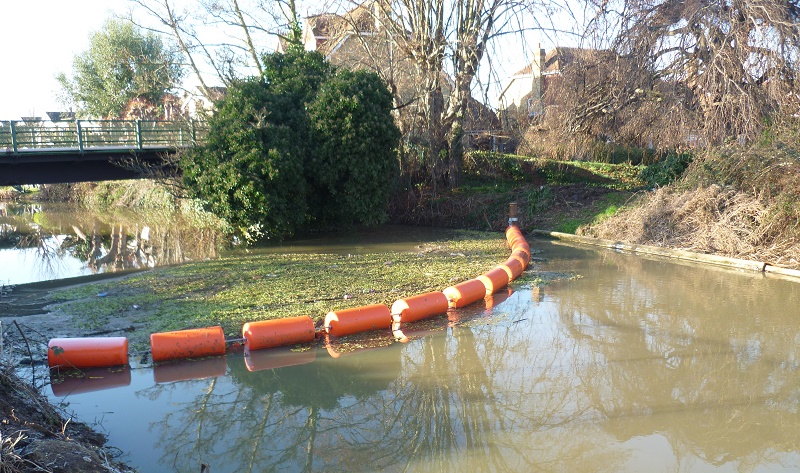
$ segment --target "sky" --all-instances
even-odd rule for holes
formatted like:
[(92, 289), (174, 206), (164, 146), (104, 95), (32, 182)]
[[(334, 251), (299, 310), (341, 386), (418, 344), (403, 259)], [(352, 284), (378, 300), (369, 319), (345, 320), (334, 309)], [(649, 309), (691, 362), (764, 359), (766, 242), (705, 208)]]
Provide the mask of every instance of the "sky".
[[(38, 116), (46, 119), (46, 112), (66, 110), (58, 101), (60, 87), (54, 76), (61, 73), (71, 76), (73, 58), (89, 48), (91, 34), (102, 29), (104, 22), (116, 14), (123, 15), (130, 9), (130, 2), (125, 0), (1, 0), (0, 19), (0, 110), (0, 120), (17, 120), (24, 116)], [(516, 54), (505, 58), (497, 58), (507, 62), (495, 80), (506, 81), (508, 76), (525, 66), (527, 60)], [(530, 44), (539, 43), (540, 34), (533, 34), (526, 40)]]
[(90, 33), (101, 29), (106, 19), (110, 18), (114, 10), (124, 14), (128, 8), (127, 0), (28, 0), (20, 1), (4, 0), (0, 12), (0, 102), (0, 120), (12, 120), (27, 116), (46, 116), (45, 111), (61, 111), (63, 107), (56, 101), (60, 87), (54, 76), (61, 72), (71, 75), (73, 57), (88, 49)]

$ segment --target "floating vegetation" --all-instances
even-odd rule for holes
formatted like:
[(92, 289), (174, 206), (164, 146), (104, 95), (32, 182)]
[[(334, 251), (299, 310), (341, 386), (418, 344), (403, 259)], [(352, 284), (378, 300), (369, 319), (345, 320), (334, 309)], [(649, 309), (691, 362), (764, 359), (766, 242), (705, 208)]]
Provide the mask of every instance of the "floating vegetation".
[(149, 333), (221, 324), (227, 336), (237, 336), (243, 323), (308, 314), (319, 325), (329, 311), (372, 304), (391, 304), (397, 299), (444, 288), (481, 274), (506, 258), (509, 252), (503, 234), (462, 231), (445, 240), (423, 244), (411, 252), (378, 252), (362, 254), (284, 253), (249, 254), (156, 269), (126, 277), (60, 290), (52, 294), (57, 302), (53, 309), (75, 318), (85, 330), (96, 330), (125, 319), (127, 326), (134, 325), (137, 329), (128, 335), (134, 346), (145, 347)]

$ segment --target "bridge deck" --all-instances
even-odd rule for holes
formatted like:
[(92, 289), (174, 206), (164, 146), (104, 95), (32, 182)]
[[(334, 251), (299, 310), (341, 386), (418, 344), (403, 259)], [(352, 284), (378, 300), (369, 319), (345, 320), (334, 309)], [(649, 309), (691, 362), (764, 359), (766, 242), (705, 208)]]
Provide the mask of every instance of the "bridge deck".
[(156, 164), (163, 163), (164, 156), (194, 146), (204, 139), (206, 130), (205, 123), (190, 121), (164, 121), (78, 120), (69, 122), (21, 121), (0, 121), (0, 185), (23, 184), (35, 184), (133, 178), (138, 177), (134, 172), (118, 165), (130, 157)]

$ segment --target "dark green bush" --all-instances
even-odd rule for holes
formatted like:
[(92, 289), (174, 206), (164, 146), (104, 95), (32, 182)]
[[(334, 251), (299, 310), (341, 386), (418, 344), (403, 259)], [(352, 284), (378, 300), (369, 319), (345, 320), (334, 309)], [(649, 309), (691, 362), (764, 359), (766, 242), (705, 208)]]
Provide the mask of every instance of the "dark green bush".
[(399, 175), (398, 161), (395, 152), (400, 139), (400, 133), (391, 114), (392, 98), (386, 86), (376, 74), (370, 72), (341, 70), (323, 84), (315, 99), (308, 108), (314, 151), (306, 167), (307, 199), (315, 226), (347, 226), (355, 223), (376, 224), (385, 222), (388, 202), (394, 184)]
[(319, 53), (292, 49), (285, 54), (275, 53), (264, 57), (265, 71), (262, 77), (243, 80), (228, 88), (226, 96), (215, 105), (215, 112), (209, 122), (209, 132), (205, 145), (186, 154), (182, 161), (185, 183), (206, 205), (207, 209), (226, 220), (243, 235), (250, 237), (282, 238), (294, 234), (302, 225), (310, 229), (358, 223), (380, 223), (384, 217), (391, 186), (397, 174), (396, 148), (400, 137), (391, 115), (391, 96), (376, 74), (362, 72), (334, 71)]
[(670, 152), (664, 159), (655, 163), (649, 165), (642, 170), (639, 177), (649, 187), (661, 187), (669, 184), (680, 178), (693, 159), (693, 155), (688, 153), (678, 153)]

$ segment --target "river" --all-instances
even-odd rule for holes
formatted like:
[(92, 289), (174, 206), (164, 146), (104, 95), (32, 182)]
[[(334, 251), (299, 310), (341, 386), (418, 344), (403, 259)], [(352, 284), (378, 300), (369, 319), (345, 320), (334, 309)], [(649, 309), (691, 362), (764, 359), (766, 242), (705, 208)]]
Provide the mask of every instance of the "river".
[(152, 367), (135, 363), (129, 368), (103, 371), (89, 380), (70, 380), (50, 386), (48, 396), (109, 437), (109, 443), (124, 453), (123, 459), (143, 472), (198, 472), (204, 464), (214, 472), (308, 471), (379, 471), (732, 472), (799, 471), (800, 461), (800, 284), (759, 274), (647, 258), (532, 239), (532, 246), (543, 251), (529, 271), (570, 273), (576, 276), (539, 288), (515, 286), (491, 300), (449, 313), (406, 331), (412, 341), (342, 354), (334, 340), (305, 351), (272, 350)]
[(420, 333), (408, 331), (412, 341), (337, 357), (335, 345), (304, 352), (262, 352), (257, 360), (238, 355), (156, 368), (135, 367), (120, 374), (120, 387), (83, 394), (59, 390), (51, 399), (68, 404), (81, 420), (95, 423), (140, 471), (197, 471), (205, 463), (215, 472), (300, 471), (797, 471), (800, 467), (800, 326), (800, 287), (794, 282), (723, 269), (675, 263), (533, 240), (546, 259), (531, 270), (572, 272), (581, 277), (537, 289), (517, 288), (503, 301), (489, 309), (484, 302), (437, 318)]

